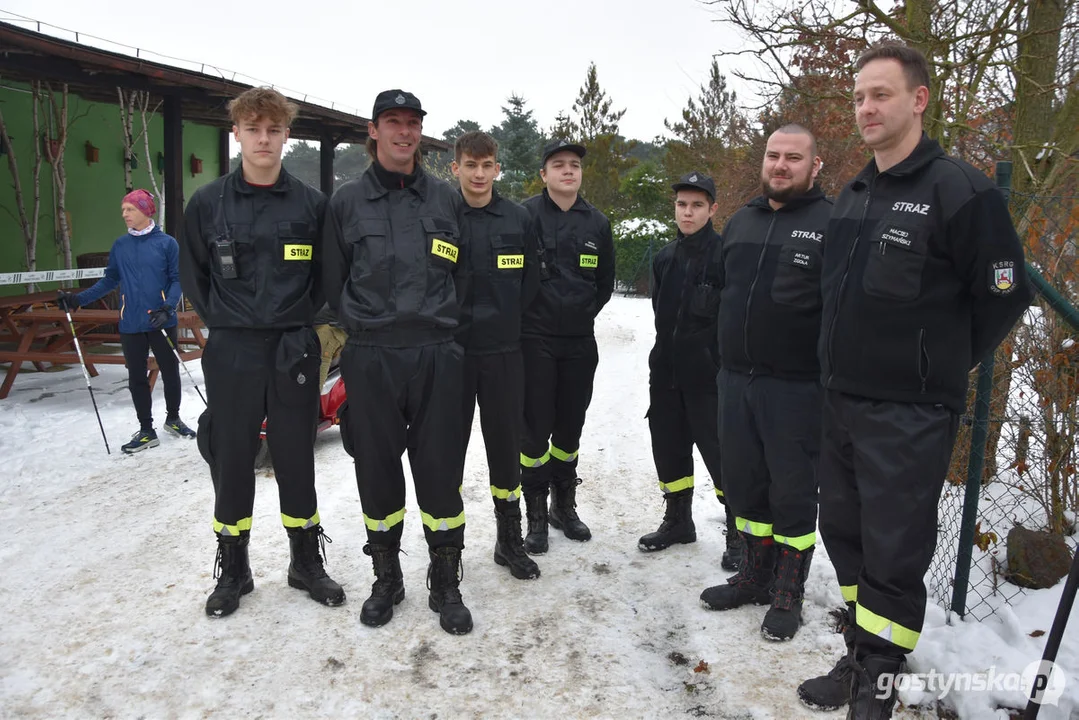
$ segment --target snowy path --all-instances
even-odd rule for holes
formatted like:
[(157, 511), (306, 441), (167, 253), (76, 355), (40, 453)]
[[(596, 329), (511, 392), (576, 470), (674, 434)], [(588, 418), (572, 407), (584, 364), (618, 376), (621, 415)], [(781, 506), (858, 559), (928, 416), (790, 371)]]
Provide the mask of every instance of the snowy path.
[[(466, 467), (465, 506), (468, 517), (463, 594), (475, 618), (475, 631), (465, 638), (444, 634), (425, 600), (426, 551), (410, 486), (402, 563), (407, 597), (388, 626), (370, 630), (357, 619), (372, 578), (350, 458), (342, 451), (336, 428), (319, 435), (317, 457), (321, 518), (330, 537), (328, 570), (350, 596), (343, 608), (323, 608), (284, 583), (289, 556), (272, 477), (259, 478), (251, 552), (256, 588), (233, 617), (213, 622), (203, 614), (203, 601), (213, 586), (212, 489), (195, 444), (162, 434), (160, 447), (132, 457), (121, 456), (118, 447), (136, 427), (121, 368), (105, 367), (94, 383), (114, 454), (106, 457), (79, 372), (22, 373), (9, 398), (0, 402), (0, 525), (7, 531), (0, 552), (5, 581), (0, 584), (0, 716), (5, 717), (420, 717), (606, 717), (836, 718), (843, 713), (811, 713), (798, 703), (794, 689), (803, 678), (829, 669), (842, 644), (828, 626), (827, 609), (840, 603), (833, 571), (820, 547), (809, 582), (806, 625), (793, 642), (778, 645), (762, 641), (757, 630), (764, 608), (708, 613), (697, 602), (701, 589), (720, 580), (722, 513), (699, 459), (696, 501), (697, 543), (646, 556), (635, 548), (638, 536), (655, 528), (662, 513), (644, 417), (647, 406), (647, 354), (652, 342), (651, 309), (647, 300), (615, 298), (599, 321), (600, 367), (581, 451), (579, 512), (593, 529), (594, 541), (579, 545), (552, 531), (550, 553), (538, 559), (544, 576), (532, 582), (517, 581), (491, 561), (494, 524), (478, 419)], [(185, 379), (184, 418), (193, 426), (202, 405)], [(955, 643), (948, 641), (940, 654), (956, 653)], [(896, 717), (936, 717), (907, 711)], [(164, 411), (159, 387), (154, 408)]]

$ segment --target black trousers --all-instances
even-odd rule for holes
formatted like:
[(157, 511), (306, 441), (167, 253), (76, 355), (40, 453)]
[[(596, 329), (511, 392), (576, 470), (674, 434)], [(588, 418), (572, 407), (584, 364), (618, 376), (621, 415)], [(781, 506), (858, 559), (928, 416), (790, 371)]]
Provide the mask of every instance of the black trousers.
[(818, 488), (816, 471), (820, 445), (821, 386), (816, 382), (788, 380), (769, 376), (749, 375), (721, 368), (718, 378), (720, 443), (723, 448), (722, 469), (727, 500), (735, 516), (738, 529), (758, 537), (773, 536), (776, 541), (804, 551), (815, 544)]
[(341, 429), (349, 434), (355, 462), (356, 478), (368, 539), (373, 544), (399, 547), (405, 511), (406, 491), (401, 457), (407, 451), (425, 535), (430, 549), (447, 546), (463, 548), (465, 520), (461, 491), (463, 464), (461, 421), (463, 361), (463, 349), (453, 342), (405, 349), (347, 344), (342, 353), (340, 367), (349, 398), (347, 423)]
[(696, 445), (713, 480), (717, 497), (724, 502), (724, 492), (722, 482), (720, 445), (717, 426), (718, 397), (711, 387), (695, 391), (649, 386), (650, 406), (647, 414), (653, 454), (661, 491), (671, 493), (694, 488), (693, 446)]
[(927, 594), (924, 579), (936, 547), (939, 498), (947, 473), (958, 426), (958, 415), (942, 405), (902, 403), (872, 400), (827, 390), (824, 400), (822, 426), (820, 529), (846, 602), (856, 602), (857, 650), (859, 658), (869, 654), (902, 655), (914, 649), (922, 628)]
[(598, 349), (594, 337), (572, 338), (534, 337), (521, 340), (525, 379), (524, 432), (521, 445), (522, 486), (525, 493), (546, 490), (551, 482), (563, 483), (575, 480), (580, 438), (592, 395), (594, 375), (598, 365)]
[[(157, 363), (164, 388), (167, 418), (178, 417), (181, 398), (181, 388), (178, 361), (173, 351), (160, 330), (142, 333), (124, 333), (120, 335), (122, 350), (128, 370), (128, 385), (141, 430), (148, 431), (153, 429), (152, 398), (148, 375), (148, 354), (152, 350)], [(164, 329), (175, 346), (177, 342), (178, 326)]]
[[(311, 352), (289, 371), (280, 370), (275, 359), (282, 333), (273, 331), (215, 328), (210, 332), (202, 357), (208, 408), (199, 419), (199, 446), (210, 465), (216, 494), (214, 526), (217, 533), (232, 535), (250, 529), (255, 492), (254, 462), (259, 448), (261, 424), (266, 420), (266, 437), (274, 463), (283, 523), (287, 528), (312, 526), (319, 523), (314, 470), (314, 446), (319, 404), (318, 380), (320, 353)], [(308, 329), (316, 349), (318, 342), (313, 330)]]
[(481, 429), (488, 462), (491, 492), (494, 499), (513, 501), (519, 500), (521, 495), (521, 470), (520, 463), (521, 429), (523, 424), (524, 368), (520, 350), (503, 353), (465, 356), (462, 413), (463, 446), (462, 463), (470, 438), (475, 408), (479, 404)]

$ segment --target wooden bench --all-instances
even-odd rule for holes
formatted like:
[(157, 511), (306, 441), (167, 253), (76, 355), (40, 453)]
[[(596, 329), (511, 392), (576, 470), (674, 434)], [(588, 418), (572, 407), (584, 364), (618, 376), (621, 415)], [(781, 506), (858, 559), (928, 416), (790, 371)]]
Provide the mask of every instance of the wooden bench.
[[(0, 343), (15, 345), (14, 349), (0, 348), (0, 363), (10, 363), (0, 388), (0, 399), (6, 398), (24, 363), (31, 363), (40, 371), (46, 371), (46, 363), (53, 365), (78, 365), (79, 360), (66, 314), (55, 307), (55, 292), (0, 298)], [(116, 342), (119, 338), (115, 333), (103, 334), (94, 332), (96, 328), (117, 324), (118, 311), (109, 309), (81, 309), (72, 314), (75, 334), (79, 339), (87, 369), (91, 376), (98, 375), (95, 364), (126, 364), (122, 353), (105, 353), (94, 350), (105, 342)], [(184, 362), (201, 358), (205, 342), (204, 327), (196, 312), (186, 311), (177, 314), (179, 330), (177, 346)], [(149, 378), (152, 388), (160, 371), (154, 358), (149, 357)]]

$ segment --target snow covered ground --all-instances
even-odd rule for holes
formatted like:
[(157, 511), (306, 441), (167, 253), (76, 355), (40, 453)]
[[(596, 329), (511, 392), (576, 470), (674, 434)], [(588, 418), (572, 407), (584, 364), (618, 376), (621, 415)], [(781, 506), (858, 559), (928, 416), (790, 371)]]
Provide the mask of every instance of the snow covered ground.
[[(250, 555), (256, 587), (233, 616), (211, 622), (202, 609), (213, 584), (212, 486), (194, 443), (162, 434), (161, 447), (128, 458), (117, 451), (137, 427), (121, 367), (105, 366), (94, 383), (113, 454), (106, 455), (79, 370), (20, 374), (8, 399), (0, 402), (0, 525), (6, 530), (1, 544), (0, 717), (184, 718), (189, 717), (607, 717), (837, 718), (843, 713), (813, 713), (799, 704), (794, 690), (802, 679), (828, 670), (843, 646), (830, 628), (827, 610), (842, 603), (825, 550), (818, 547), (807, 591), (806, 626), (789, 644), (767, 643), (758, 633), (763, 607), (716, 613), (701, 609), (698, 593), (726, 576), (718, 567), (723, 515), (698, 459), (697, 543), (649, 555), (637, 551), (636, 538), (658, 526), (663, 507), (654, 474), (647, 429), (647, 355), (652, 342), (652, 314), (648, 300), (615, 297), (598, 321), (601, 362), (581, 450), (579, 510), (594, 532), (591, 543), (573, 543), (552, 530), (550, 553), (539, 558), (543, 578), (519, 582), (493, 563), (494, 521), (477, 418), (464, 484), (467, 523), (463, 594), (475, 618), (475, 631), (464, 638), (444, 634), (425, 600), (426, 551), (410, 486), (404, 545), (406, 598), (387, 627), (362, 627), (357, 616), (372, 579), (352, 467), (334, 428), (319, 435), (317, 453), (320, 511), (330, 537), (328, 570), (346, 589), (349, 601), (336, 609), (318, 605), (285, 583), (288, 553), (272, 476), (259, 477)], [(1040, 657), (1048, 630), (1063, 585), (1033, 593), (988, 621), (947, 624), (944, 612), (932, 605), (921, 643), (910, 661), (918, 672), (1017, 672)], [(1045, 706), (1041, 718), (1079, 717), (1079, 613), (1074, 611), (1059, 659), (1067, 680), (1059, 707)], [(961, 718), (1003, 718), (996, 705), (1025, 706), (1022, 691), (951, 693)], [(183, 417), (193, 425), (202, 405), (185, 377)], [(936, 710), (906, 708), (897, 718), (936, 718)], [(931, 705), (927, 694), (905, 691), (901, 699)], [(158, 385), (154, 408), (163, 420), (163, 399)]]

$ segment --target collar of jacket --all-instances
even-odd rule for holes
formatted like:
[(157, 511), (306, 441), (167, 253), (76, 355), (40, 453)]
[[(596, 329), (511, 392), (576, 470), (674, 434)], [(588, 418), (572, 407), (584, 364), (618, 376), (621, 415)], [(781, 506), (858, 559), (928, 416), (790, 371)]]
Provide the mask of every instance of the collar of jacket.
[(690, 235), (686, 236), (679, 230), (676, 236), (676, 240), (679, 244), (679, 248), (684, 248), (686, 252), (694, 255), (700, 252), (705, 248), (715, 231), (710, 219), (701, 229)]
[(488, 204), (482, 207), (474, 207), (468, 204), (464, 199), (463, 193), (458, 186), (458, 192), (461, 196), (463, 201), (464, 210), (465, 214), (485, 212), (497, 216), (501, 216), (504, 214), (502, 205), (503, 200), (496, 190), (492, 188), (492, 197)]
[[(570, 211), (582, 211), (586, 212), (590, 210), (590, 206), (578, 192), (574, 205), (570, 207)], [(549, 204), (550, 208), (559, 212), (562, 212), (561, 207), (551, 199), (548, 191), (545, 187), (542, 192), (545, 202)]]
[[(944, 151), (936, 140), (931, 139), (923, 132), (919, 143), (909, 156), (899, 163), (885, 171), (886, 175), (903, 176), (911, 175), (919, 171), (935, 159), (944, 155)], [(850, 187), (855, 190), (864, 189), (879, 174), (876, 163), (875, 158), (870, 160), (866, 167), (850, 182)]]
[[(360, 181), (367, 200), (376, 200), (388, 194), (391, 190), (383, 185), (379, 178), (373, 161), (361, 177)], [(415, 170), (415, 180), (402, 190), (414, 191), (422, 201), (426, 199), (427, 191), (427, 175), (424, 170), (422, 164), (417, 164)]]
[(249, 195), (253, 194), (257, 190), (266, 189), (276, 194), (282, 194), (288, 191), (290, 184), (290, 175), (282, 165), (277, 181), (269, 188), (257, 188), (246, 181), (243, 176), (242, 165), (236, 168), (230, 175), (229, 179), (233, 190), (242, 194)]
[(795, 197), (786, 202), (782, 207), (774, 211), (766, 196), (762, 195), (756, 197), (749, 202), (747, 206), (766, 210), (770, 212), (778, 212), (793, 211), (809, 205), (825, 197), (825, 196), (819, 185), (815, 184), (805, 193)]

